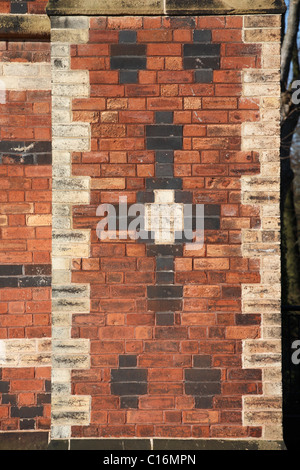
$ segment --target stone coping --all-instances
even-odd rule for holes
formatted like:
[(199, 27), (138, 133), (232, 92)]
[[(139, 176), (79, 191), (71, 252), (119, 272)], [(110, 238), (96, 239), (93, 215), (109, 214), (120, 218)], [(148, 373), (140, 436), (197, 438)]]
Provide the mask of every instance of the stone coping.
[(30, 15), (0, 14), (0, 40), (11, 39), (26, 39), (33, 38), (43, 40), (49, 40), (51, 27), (50, 20), (47, 15)]
[(283, 0), (109, 0), (84, 0), (49, 0), (47, 7), (47, 15), (151, 15), (233, 15), (246, 14), (283, 13), (287, 9)]

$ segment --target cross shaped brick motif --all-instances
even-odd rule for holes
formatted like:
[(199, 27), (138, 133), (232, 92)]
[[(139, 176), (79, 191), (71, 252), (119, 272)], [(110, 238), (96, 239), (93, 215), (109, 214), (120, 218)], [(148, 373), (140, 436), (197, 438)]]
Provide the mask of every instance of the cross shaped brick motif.
[[(192, 208), (190, 226), (194, 230), (200, 226), (204, 229), (216, 230), (220, 229), (220, 205), (210, 205), (198, 207), (193, 203), (193, 192), (183, 191), (182, 178), (174, 176), (174, 151), (183, 149), (183, 125), (174, 124), (174, 113), (170, 111), (156, 111), (155, 116), (155, 124), (146, 126), (146, 149), (155, 152), (155, 178), (146, 178), (146, 191), (138, 192), (137, 202), (145, 205), (145, 230), (149, 235), (147, 240), (141, 239), (140, 243), (147, 243), (147, 256), (156, 258), (156, 285), (147, 286), (147, 310), (155, 312), (157, 325), (173, 327), (176, 323), (176, 312), (181, 312), (183, 305), (183, 285), (175, 284), (174, 267), (175, 257), (183, 257), (183, 246), (192, 242), (185, 237), (185, 214), (184, 205), (189, 204)], [(184, 69), (195, 69), (195, 83), (211, 83), (213, 78), (213, 70), (220, 68), (220, 44), (211, 44), (211, 30), (196, 30), (194, 34), (194, 44), (184, 44), (184, 56), (183, 61)], [(221, 370), (211, 369), (211, 356), (195, 356), (192, 369), (185, 369), (185, 393), (195, 397), (196, 408), (211, 408), (213, 396), (221, 392)], [(147, 369), (137, 369), (137, 356), (120, 356), (119, 363), (120, 368), (112, 370), (111, 381), (111, 392), (121, 396), (121, 408), (138, 408), (138, 395), (147, 394)], [(146, 45), (136, 43), (136, 31), (121, 31), (119, 35), (119, 43), (111, 47), (111, 70), (120, 70), (120, 83), (138, 83), (138, 70), (146, 69)]]

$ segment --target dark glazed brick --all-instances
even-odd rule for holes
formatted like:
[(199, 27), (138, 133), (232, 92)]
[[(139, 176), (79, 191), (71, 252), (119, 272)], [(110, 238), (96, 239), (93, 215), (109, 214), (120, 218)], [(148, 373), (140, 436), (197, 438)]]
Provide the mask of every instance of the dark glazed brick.
[(183, 256), (183, 248), (179, 246), (171, 245), (152, 245), (147, 247), (147, 256), (157, 256), (168, 257), (172, 256), (181, 257)]
[(199, 70), (195, 72), (195, 82), (200, 83), (212, 83), (213, 81), (213, 70), (208, 70), (202, 69), (204, 70)]
[(20, 420), (20, 430), (31, 430), (35, 429), (35, 420), (31, 419), (22, 419), (24, 420)]
[(147, 289), (147, 294), (148, 298), (158, 299), (161, 298), (163, 299), (168, 298), (166, 299), (182, 298), (183, 296), (183, 287), (181, 286), (148, 286)]
[(33, 277), (27, 276), (29, 277), (25, 277), (19, 278), (19, 287), (47, 287), (51, 286), (51, 277), (35, 276), (31, 276)]
[(146, 56), (146, 46), (141, 44), (113, 44), (111, 47), (111, 56), (114, 57), (127, 57)]
[(139, 400), (138, 397), (130, 396), (128, 397), (121, 397), (120, 401), (120, 405), (122, 409), (138, 409)]
[(204, 212), (205, 216), (220, 216), (221, 210), (221, 206), (219, 205), (215, 205), (211, 204), (210, 206), (209, 204), (204, 206)]
[(51, 393), (51, 380), (46, 380), (45, 383), (45, 391), (49, 393)]
[(220, 59), (217, 57), (187, 57), (183, 59), (184, 65), (184, 69), (211, 69), (216, 70), (220, 68)]
[(11, 13), (16, 14), (22, 14), (27, 13), (27, 2), (12, 2), (11, 5)]
[(178, 137), (178, 136), (182, 137), (183, 133), (183, 126), (177, 125), (148, 125), (150, 126), (146, 126), (146, 136), (149, 137)]
[(156, 157), (156, 162), (159, 163), (173, 163), (174, 161), (174, 152), (172, 151), (157, 151), (155, 155)]
[(171, 312), (182, 311), (182, 307), (183, 303), (182, 300), (173, 299), (171, 300), (159, 299), (161, 300), (148, 300), (147, 305), (148, 305), (148, 309), (149, 311), (158, 312)]
[(193, 366), (199, 368), (206, 368), (211, 367), (211, 356), (205, 355), (198, 355), (193, 357)]
[(174, 313), (167, 313), (157, 312), (156, 315), (156, 325), (159, 326), (173, 326), (175, 323), (175, 317)]
[(137, 365), (137, 356), (135, 355), (120, 355), (119, 358), (119, 365), (120, 369), (122, 366), (123, 368), (130, 367), (136, 367)]
[(131, 396), (143, 395), (147, 394), (147, 383), (143, 382), (140, 383), (136, 382), (129, 382), (123, 383), (113, 382), (115, 383), (111, 383), (111, 393), (114, 395), (122, 396), (126, 396), (133, 395)]
[(194, 17), (186, 16), (188, 17), (183, 16), (183, 17), (172, 16), (165, 19), (170, 23), (170, 28), (175, 29), (191, 29), (195, 27), (195, 19)]
[(2, 394), (2, 404), (7, 404), (16, 405), (17, 403), (17, 396), (15, 395), (6, 394)]
[(182, 149), (183, 143), (183, 139), (180, 137), (149, 137), (146, 139), (147, 145), (147, 149), (150, 150), (178, 150)]
[(142, 70), (146, 69), (146, 65), (147, 59), (144, 57), (111, 57), (111, 69), (114, 70), (124, 69), (127, 70)]
[(22, 275), (23, 271), (23, 265), (0, 265), (0, 276), (13, 276)]
[(182, 189), (182, 179), (180, 178), (147, 178), (146, 181), (146, 189), (166, 189), (164, 190), (171, 189)]
[(47, 404), (51, 403), (51, 394), (49, 393), (47, 394), (43, 393), (42, 393), (37, 395), (37, 405), (40, 405)]
[(129, 71), (121, 70), (120, 73), (120, 83), (123, 84), (129, 84), (138, 83), (138, 72), (136, 71)]
[(221, 371), (217, 369), (186, 369), (185, 372), (185, 380), (188, 382), (216, 382), (221, 380)]
[(17, 288), (18, 286), (18, 278), (11, 277), (3, 278), (5, 277), (1, 278), (0, 279), (0, 288), (10, 287), (11, 288)]
[(213, 397), (209, 396), (210, 397), (195, 397), (195, 408), (198, 409), (212, 409), (213, 407)]
[(261, 316), (257, 314), (238, 314), (235, 316), (236, 320), (236, 325), (260, 325), (261, 323)]
[(193, 194), (192, 192), (184, 191), (176, 191), (175, 194), (175, 203), (192, 204), (193, 200)]
[(174, 168), (173, 164), (156, 164), (155, 170), (157, 178), (158, 177), (169, 177), (174, 176)]
[(183, 49), (184, 47), (184, 56), (187, 57), (219, 57), (220, 55), (220, 44), (184, 44)]
[(172, 124), (173, 122), (173, 118), (174, 114), (173, 112), (165, 111), (159, 111), (155, 113), (155, 120), (156, 124)]
[(140, 203), (154, 203), (155, 198), (154, 193), (153, 191), (144, 191), (142, 192), (138, 192), (137, 195), (137, 202)]
[(119, 43), (136, 43), (137, 39), (137, 35), (136, 31), (128, 30), (124, 30), (119, 32)]
[(221, 387), (220, 383), (216, 383), (212, 382), (207, 383), (203, 382), (204, 383), (192, 382), (187, 382), (185, 385), (185, 393), (189, 395), (198, 396), (203, 396), (216, 395), (221, 393)]
[(220, 228), (220, 219), (216, 218), (205, 218), (204, 223), (205, 230), (219, 230)]
[(24, 268), (25, 275), (30, 276), (44, 276), (51, 275), (51, 265), (25, 265)]
[(212, 34), (210, 30), (195, 30), (193, 36), (194, 42), (199, 43), (206, 43), (211, 42), (212, 38)]
[(51, 165), (52, 163), (52, 154), (39, 154), (41, 155), (36, 155), (36, 164), (39, 165)]
[(28, 418), (33, 418), (39, 416), (43, 416), (43, 407), (20, 407), (22, 408), (15, 407), (11, 407), (11, 417)]
[(167, 451), (171, 451), (202, 450), (272, 450), (286, 450), (286, 447), (283, 441), (267, 441), (250, 439), (248, 440), (242, 440), (238, 439), (234, 440), (207, 439), (195, 439), (191, 440), (187, 439), (179, 440), (181, 439), (153, 439), (153, 447), (154, 451), (160, 450)]
[(156, 284), (160, 284), (158, 285), (165, 284), (174, 284), (174, 273), (172, 272), (167, 272), (161, 271), (163, 272), (157, 272), (156, 275)]
[(172, 257), (158, 257), (156, 261), (156, 270), (159, 271), (174, 271), (174, 258)]
[(0, 393), (7, 393), (9, 392), (10, 384), (9, 382), (1, 381), (0, 384)]
[(69, 446), (69, 445), (68, 441), (60, 440), (52, 440), (49, 445), (47, 450), (68, 450)]
[(111, 372), (111, 381), (114, 382), (146, 382), (147, 380), (147, 370), (145, 369), (112, 369)]

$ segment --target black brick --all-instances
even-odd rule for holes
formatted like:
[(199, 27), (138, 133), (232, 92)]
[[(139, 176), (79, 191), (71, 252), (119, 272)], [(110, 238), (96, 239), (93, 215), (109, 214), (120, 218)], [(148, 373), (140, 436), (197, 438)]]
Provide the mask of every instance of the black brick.
[(204, 70), (199, 70), (195, 71), (195, 82), (200, 83), (212, 83), (213, 81), (213, 70), (209, 69), (202, 69)]
[(46, 394), (47, 393), (42, 393), (37, 395), (37, 405), (40, 405), (47, 404), (51, 403), (51, 395), (50, 393)]
[(137, 39), (137, 35), (136, 31), (128, 30), (124, 30), (119, 32), (119, 43), (136, 43)]
[(43, 407), (39, 406), (41, 407), (20, 407), (22, 408), (15, 407), (11, 407), (11, 417), (28, 418), (33, 418), (39, 416), (43, 416)]
[(204, 206), (204, 212), (205, 216), (220, 216), (221, 210), (221, 206), (219, 205), (209, 204)]
[(171, 150), (167, 151), (157, 151), (156, 154), (156, 162), (159, 163), (173, 163), (174, 161), (174, 152)]
[(7, 404), (16, 405), (17, 403), (17, 396), (15, 395), (6, 394), (2, 394), (2, 404)]
[(194, 368), (196, 369), (186, 369), (185, 372), (185, 380), (189, 382), (217, 382), (221, 380), (221, 371), (217, 369), (198, 369)]
[(169, 312), (182, 311), (182, 304), (183, 304), (182, 300), (173, 299), (169, 300), (163, 299), (159, 299), (161, 300), (148, 300), (147, 304), (148, 308), (149, 311), (158, 312)]
[(174, 167), (172, 163), (167, 164), (163, 163), (163, 164), (158, 163), (160, 164), (156, 164), (156, 176), (159, 177), (170, 177), (174, 176)]
[(35, 156), (36, 164), (39, 165), (51, 165), (52, 163), (52, 154), (44, 153), (46, 154), (40, 154)]
[(220, 68), (220, 59), (217, 57), (186, 57), (183, 59), (184, 65), (184, 69), (211, 69), (216, 70)]
[(35, 420), (31, 419), (21, 419), (20, 422), (20, 430), (31, 430), (35, 429)]
[(192, 192), (184, 191), (176, 191), (175, 194), (175, 203), (181, 203), (188, 204), (192, 204), (193, 200), (193, 194)]
[(147, 59), (144, 57), (111, 57), (111, 69), (114, 70), (124, 69), (127, 70), (142, 70), (146, 69), (146, 65)]
[(197, 355), (193, 357), (193, 366), (198, 368), (202, 368), (207, 369), (205, 368), (211, 367), (211, 357), (207, 355)]
[(161, 285), (163, 286), (148, 286), (147, 289), (147, 294), (148, 298), (159, 299), (172, 299), (177, 298), (175, 299), (182, 298), (183, 296), (183, 287), (181, 286), (165, 286)]
[(158, 257), (156, 261), (156, 270), (159, 271), (174, 271), (174, 258), (172, 257)]
[(49, 393), (51, 392), (51, 380), (46, 380), (45, 383), (45, 391)]
[(150, 150), (178, 150), (182, 149), (183, 143), (183, 139), (180, 137), (149, 137), (146, 139), (147, 143), (147, 149)]
[(137, 365), (137, 356), (135, 355), (120, 355), (119, 358), (119, 367), (136, 367)]
[(26, 276), (47, 276), (51, 275), (51, 265), (45, 264), (43, 265), (25, 265), (24, 267), (24, 271)]
[(156, 275), (156, 283), (160, 285), (163, 284), (174, 284), (174, 273), (172, 272), (167, 272), (161, 271), (163, 272), (157, 272)]
[(52, 143), (50, 140), (49, 142), (45, 141), (41, 141), (37, 142), (25, 142), (25, 146), (27, 147), (32, 144), (33, 144), (33, 148), (31, 149), (32, 153), (36, 153), (34, 154), (40, 153), (44, 154), (45, 153), (51, 153), (52, 151)]
[(188, 382), (185, 385), (185, 393), (189, 395), (198, 396), (203, 396), (216, 395), (221, 393), (221, 387), (220, 383), (216, 383), (212, 382), (208, 383)]
[(194, 42), (203, 43), (211, 42), (212, 38), (212, 34), (210, 30), (195, 30), (193, 36)]
[(51, 286), (51, 277), (43, 276), (29, 276), (25, 277), (19, 278), (19, 287), (46, 287)]
[(205, 230), (219, 230), (220, 228), (220, 219), (218, 218), (205, 218), (204, 223)]
[(219, 57), (220, 55), (220, 44), (184, 44), (184, 57), (215, 57), (215, 56)]
[(147, 247), (147, 256), (163, 256), (161, 257), (169, 256), (173, 256), (182, 257), (183, 255), (183, 248), (179, 246), (171, 245), (153, 245)]
[(180, 178), (147, 178), (146, 181), (146, 189), (166, 189), (164, 190), (171, 189), (182, 189), (182, 179)]
[(140, 203), (153, 203), (155, 199), (154, 192), (152, 191), (144, 191), (142, 192), (138, 192), (137, 195), (137, 202)]
[(183, 126), (175, 125), (150, 125), (146, 126), (146, 136), (149, 137), (174, 137), (178, 136), (182, 137), (183, 133)]
[(0, 393), (7, 393), (9, 392), (10, 384), (9, 382), (1, 381), (0, 384)]
[(120, 83), (123, 84), (130, 84), (138, 83), (138, 72), (134, 70), (129, 71), (123, 70), (121, 70), (120, 73)]
[(165, 111), (159, 111), (155, 113), (155, 120), (156, 124), (172, 124), (173, 122), (173, 112)]
[(115, 383), (111, 383), (111, 392), (113, 395), (126, 396), (132, 396), (143, 395), (147, 394), (147, 383), (143, 382), (142, 383), (134, 382), (121, 383), (113, 382)]
[(17, 288), (18, 286), (18, 278), (16, 277), (3, 277), (1, 278), (0, 279), (0, 288), (10, 287), (11, 288)]
[(0, 276), (15, 276), (22, 275), (23, 271), (23, 265), (0, 265)]
[(121, 409), (137, 409), (138, 407), (139, 402), (138, 397), (132, 396), (127, 396), (129, 397), (123, 396), (122, 396), (120, 400), (120, 405)]
[(112, 44), (111, 49), (111, 57), (116, 57), (120, 58), (126, 56), (124, 57), (129, 57), (146, 56), (146, 46), (142, 44)]
[(146, 382), (147, 380), (147, 370), (145, 369), (115, 369), (111, 370), (111, 381), (114, 382)]
[(195, 408), (198, 409), (212, 409), (213, 407), (213, 398), (212, 396), (204, 397), (200, 397), (196, 396), (195, 399)]
[(16, 14), (22, 14), (27, 13), (27, 2), (12, 2), (11, 5), (11, 13)]
[(174, 313), (165, 313), (157, 312), (156, 315), (156, 325), (159, 326), (170, 326), (174, 325), (175, 321), (175, 317)]

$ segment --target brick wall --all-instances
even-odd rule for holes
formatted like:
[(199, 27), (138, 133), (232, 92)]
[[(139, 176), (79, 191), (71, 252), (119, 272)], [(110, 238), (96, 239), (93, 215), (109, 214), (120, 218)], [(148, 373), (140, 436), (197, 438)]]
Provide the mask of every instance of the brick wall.
[(41, 14), (45, 13), (46, 7), (48, 0), (39, 0), (23, 1), (21, 2), (17, 0), (15, 1), (13, 0), (9, 1), (1, 0), (0, 5), (0, 14), (24, 14), (28, 13), (33, 14)]
[(0, 229), (1, 233), (0, 248), (0, 388), (1, 393), (0, 416), (0, 431), (45, 430), (50, 428), (50, 389), (51, 371), (50, 367), (51, 307), (51, 168), (52, 157), (50, 104), (51, 106), (50, 77), (50, 45), (46, 43), (2, 41), (0, 45), (1, 55), (1, 89), (5, 89), (5, 96), (1, 99), (0, 164)]
[[(52, 376), (60, 392), (52, 404), (53, 438), (87, 437), (250, 438), (280, 439), (280, 331), (279, 234), (278, 137), (280, 16), (257, 17), (118, 17), (70, 18), (66, 21), (54, 18), (52, 23), (53, 57), (53, 113), (57, 116), (53, 124), (54, 170), (60, 173), (53, 196), (57, 209), (54, 222), (60, 229), (54, 239), (53, 258), (53, 321), (56, 325)], [(120, 196), (126, 196), (129, 204), (199, 204), (204, 206), (205, 222), (204, 246), (195, 251), (189, 251), (184, 243), (154, 239), (139, 244), (127, 239), (100, 242), (97, 236), (97, 207), (101, 204), (118, 204)]]

